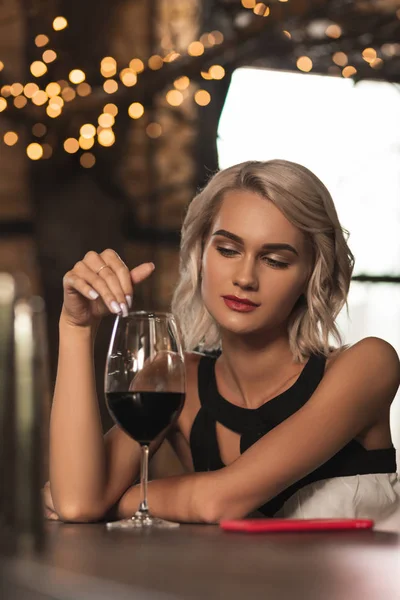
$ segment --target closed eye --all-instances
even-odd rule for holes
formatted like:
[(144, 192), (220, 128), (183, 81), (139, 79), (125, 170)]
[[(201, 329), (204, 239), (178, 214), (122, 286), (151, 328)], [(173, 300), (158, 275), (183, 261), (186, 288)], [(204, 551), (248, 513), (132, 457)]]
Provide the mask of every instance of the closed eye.
[(268, 257), (264, 257), (261, 259), (267, 263), (267, 264), (273, 268), (280, 269), (284, 269), (288, 268), (289, 264), (284, 262), (275, 260)]
[(239, 253), (235, 250), (217, 246), (217, 250), (222, 256), (231, 257), (238, 254)]
[[(284, 269), (288, 268), (289, 264), (281, 261), (278, 261), (267, 256), (263, 256), (261, 260), (268, 265), (273, 268), (280, 269)], [(239, 252), (233, 249), (217, 246), (217, 250), (222, 256), (229, 257), (233, 257), (239, 254)]]

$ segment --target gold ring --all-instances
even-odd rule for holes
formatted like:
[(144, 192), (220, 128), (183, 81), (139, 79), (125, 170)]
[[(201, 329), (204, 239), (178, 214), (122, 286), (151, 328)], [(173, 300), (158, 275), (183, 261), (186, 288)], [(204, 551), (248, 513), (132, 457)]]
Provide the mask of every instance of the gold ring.
[(96, 274), (99, 274), (101, 270), (108, 267), (108, 265), (104, 265), (100, 267), (100, 269), (96, 271)]

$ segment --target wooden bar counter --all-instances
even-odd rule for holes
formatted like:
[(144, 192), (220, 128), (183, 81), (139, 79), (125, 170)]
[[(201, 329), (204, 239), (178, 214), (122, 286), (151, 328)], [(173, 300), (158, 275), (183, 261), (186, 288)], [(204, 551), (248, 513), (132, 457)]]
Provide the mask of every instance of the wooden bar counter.
[(217, 526), (197, 525), (183, 525), (177, 530), (133, 531), (107, 531), (104, 524), (64, 524), (50, 521), (46, 526), (47, 538), (45, 551), (40, 557), (1, 559), (2, 600), (106, 600), (132, 600), (213, 599), (241, 600), (245, 599), (376, 600), (400, 600), (400, 533), (369, 531), (310, 533), (243, 534), (223, 532)]

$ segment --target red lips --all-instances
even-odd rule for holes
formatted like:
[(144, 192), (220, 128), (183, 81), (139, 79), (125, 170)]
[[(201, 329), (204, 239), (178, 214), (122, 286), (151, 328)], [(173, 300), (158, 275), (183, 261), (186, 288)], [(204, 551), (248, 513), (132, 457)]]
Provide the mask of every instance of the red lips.
[(240, 312), (245, 313), (254, 311), (259, 305), (254, 303), (246, 298), (237, 298), (239, 297), (228, 295), (230, 296), (223, 296), (223, 300), (227, 307), (236, 312)]
[(225, 295), (227, 296), (223, 296), (223, 298), (229, 300), (233, 302), (244, 304), (250, 306), (256, 307), (260, 305), (258, 304), (257, 304), (245, 298), (240, 298), (235, 296), (229, 295)]

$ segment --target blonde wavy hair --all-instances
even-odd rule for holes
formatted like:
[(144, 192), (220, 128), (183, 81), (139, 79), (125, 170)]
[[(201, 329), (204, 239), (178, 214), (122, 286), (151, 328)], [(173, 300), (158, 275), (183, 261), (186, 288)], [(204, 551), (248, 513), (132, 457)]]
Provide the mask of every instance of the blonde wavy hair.
[(172, 301), (172, 309), (182, 334), (186, 350), (200, 349), (204, 351), (212, 351), (221, 349), (221, 340), (218, 325), (207, 310), (202, 300), (200, 273), (204, 245), (225, 194), (232, 190), (249, 190), (271, 201), (284, 215), (288, 220), (305, 234), (313, 249), (313, 264), (305, 297), (300, 297), (289, 318), (288, 327), (289, 344), (295, 361), (303, 362), (313, 353), (321, 353), (327, 356), (333, 350), (329, 341), (330, 335), (341, 345), (341, 335), (335, 323), (336, 317), (346, 303), (355, 259), (347, 244), (349, 232), (341, 227), (331, 195), (322, 182), (308, 169), (296, 163), (283, 160), (264, 161), (248, 161), (220, 171), (213, 176), (204, 188), (190, 203), (182, 228), (180, 256), (180, 276)]

